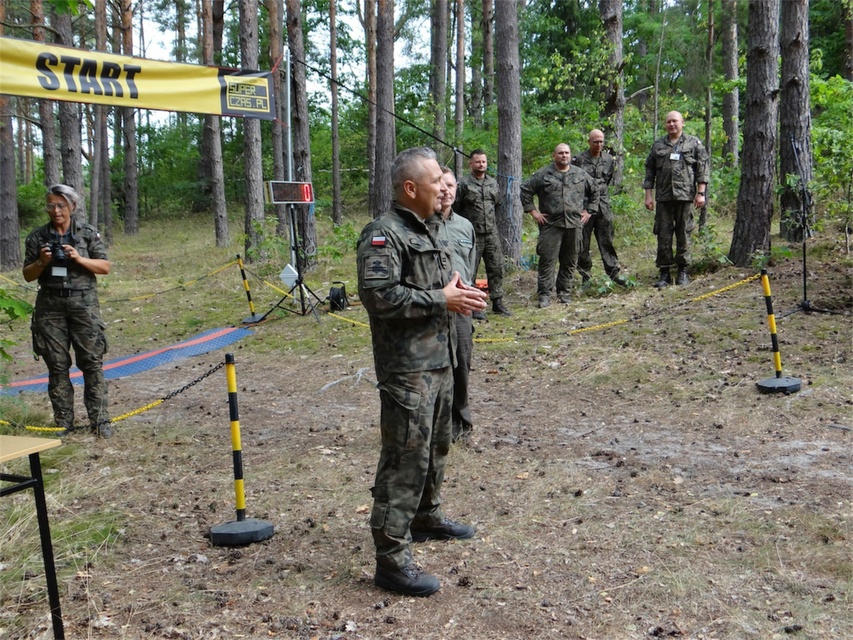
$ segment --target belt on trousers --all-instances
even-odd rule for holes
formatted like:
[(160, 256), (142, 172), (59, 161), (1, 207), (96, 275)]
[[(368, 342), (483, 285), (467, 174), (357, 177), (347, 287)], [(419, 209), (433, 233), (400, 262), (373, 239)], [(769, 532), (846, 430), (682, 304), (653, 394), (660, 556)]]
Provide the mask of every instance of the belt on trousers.
[(66, 298), (79, 295), (81, 296), (90, 289), (58, 289), (46, 288), (41, 290), (52, 296)]

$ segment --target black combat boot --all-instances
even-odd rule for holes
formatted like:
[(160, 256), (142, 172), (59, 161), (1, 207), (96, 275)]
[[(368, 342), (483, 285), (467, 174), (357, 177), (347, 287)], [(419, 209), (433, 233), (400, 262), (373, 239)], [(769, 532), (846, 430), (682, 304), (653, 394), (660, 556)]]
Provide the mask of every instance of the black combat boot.
[(658, 281), (653, 284), (654, 288), (662, 288), (668, 286), (672, 283), (671, 274), (669, 268), (660, 268), (660, 277)]
[(688, 276), (686, 268), (682, 267), (679, 267), (676, 280), (676, 285), (685, 285), (689, 284), (690, 280)]
[(501, 315), (509, 317), (513, 315), (504, 304), (501, 297), (493, 300), (493, 313), (497, 315)]
[(425, 572), (414, 563), (400, 569), (389, 569), (377, 567), (374, 580), (376, 586), (408, 596), (426, 597), (439, 590), (440, 586), (439, 580), (430, 574)]
[(413, 524), (411, 528), (411, 533), (413, 541), (419, 542), (432, 540), (471, 539), (475, 534), (475, 529), (468, 525), (445, 518), (442, 522), (424, 528), (420, 528)]

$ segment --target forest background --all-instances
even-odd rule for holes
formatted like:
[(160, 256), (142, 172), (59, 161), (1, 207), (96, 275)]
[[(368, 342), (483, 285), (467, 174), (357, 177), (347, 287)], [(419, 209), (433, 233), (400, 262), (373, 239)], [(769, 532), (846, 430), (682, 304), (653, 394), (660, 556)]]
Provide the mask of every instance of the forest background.
[[(43, 461), (66, 628), (73, 637), (162, 638), (270, 637), (305, 638), (706, 638), (851, 638), (850, 487), (850, 231), (853, 160), (853, 17), (850, 0), (565, 2), (540, 0), (288, 2), (0, 0), (4, 35), (192, 63), (272, 70), (292, 88), (294, 112), (275, 123), (0, 97), (0, 306), (5, 314), (0, 345), (0, 379), (17, 380), (45, 373), (31, 357), (27, 321), (36, 290), (19, 283), (24, 234), (44, 220), (44, 184), (65, 180), (86, 194), (85, 212), (108, 240), (115, 271), (98, 282), (112, 355), (138, 354), (244, 318), (246, 295), (229, 260), (243, 253), (261, 314), (283, 295), (265, 287), (290, 259), (287, 211), (262, 203), (261, 181), (287, 177), (313, 182), (317, 202), (298, 211), (301, 264), (317, 293), (341, 279), (354, 289), (354, 243), (361, 226), (388, 204), (387, 170), (396, 149), (429, 144), (463, 173), (466, 151), (483, 146), (502, 185), (514, 189), (564, 141), (580, 152), (592, 127), (602, 127), (622, 163), (622, 183), (615, 188), (616, 244), (633, 286), (618, 289), (595, 267), (593, 280), (573, 304), (534, 309), (536, 228), (513, 205), (500, 213), (510, 270), (506, 282), (514, 316), (479, 323), (471, 387), (482, 450), (454, 447), (445, 485), (448, 509), (479, 530), (469, 545), (419, 545), (418, 561), (443, 579), (440, 593), (417, 603), (372, 588), (373, 560), (366, 517), (379, 437), (367, 314), (357, 305), (317, 322), (279, 309), (236, 346), (250, 515), (275, 522), (276, 536), (244, 550), (211, 547), (205, 537), (211, 526), (234, 517), (227, 412), (218, 351), (110, 382), (117, 435), (105, 442), (75, 433)], [(684, 112), (689, 132), (705, 140), (712, 153), (711, 202), (696, 237), (694, 284), (660, 291), (642, 285), (655, 275), (651, 216), (642, 208), (642, 164), (666, 111)], [(51, 637), (31, 496), (4, 497), (0, 574), (0, 638)], [(772, 374), (763, 296), (753, 277), (768, 265), (781, 309), (801, 299), (804, 275), (817, 302), (838, 314), (794, 314), (780, 321), (784, 365), (804, 382), (801, 394), (759, 396), (752, 381)], [(3, 434), (50, 423), (50, 407), (44, 393), (0, 398)], [(791, 155), (796, 140), (812, 200), (803, 234), (800, 174)], [(808, 249), (809, 269), (799, 263), (801, 242)], [(171, 50), (152, 47), (152, 30)]]
[[(786, 241), (799, 239), (803, 177), (813, 197), (808, 204), (808, 235), (834, 221), (845, 227), (850, 218), (853, 145), (851, 141), (853, 20), (850, 0), (739, 2), (735, 0), (600, 2), (530, 0), (525, 2), (427, 0), (330, 2), (268, 1), (93, 2), (4, 0), (2, 26), (6, 36), (50, 41), (82, 48), (239, 68), (275, 69), (276, 91), (293, 98), (279, 100), (278, 122), (158, 112), (2, 97), (0, 190), (4, 203), (0, 233), (0, 265), (6, 270), (20, 265), (20, 235), (40, 219), (44, 184), (64, 181), (86, 194), (85, 213), (110, 242), (117, 228), (129, 235), (165, 216), (189, 216), (208, 229), (211, 217), (218, 247), (231, 242), (227, 218), (243, 206), (242, 242), (247, 261), (267, 259), (277, 243), (289, 244), (285, 208), (264, 206), (261, 182), (272, 178), (314, 182), (317, 206), (299, 208), (300, 262), (309, 270), (318, 258), (315, 216), (329, 216), (341, 234), (359, 214), (378, 215), (391, 199), (388, 169), (397, 149), (429, 144), (460, 174), (467, 169), (466, 150), (482, 147), (491, 153), (492, 169), (509, 196), (498, 221), (510, 266), (520, 265), (523, 227), (517, 195), (518, 182), (549, 160), (551, 149), (563, 140), (579, 153), (591, 128), (603, 128), (621, 164), (614, 204), (623, 238), (629, 239), (642, 219), (637, 203), (645, 155), (660, 128), (661, 115), (674, 108), (684, 113), (688, 130), (704, 140), (713, 157), (712, 198), (699, 223), (706, 243), (719, 261), (745, 265), (771, 256), (770, 225), (775, 218)], [(709, 211), (714, 221), (733, 221), (731, 244), (705, 224)]]

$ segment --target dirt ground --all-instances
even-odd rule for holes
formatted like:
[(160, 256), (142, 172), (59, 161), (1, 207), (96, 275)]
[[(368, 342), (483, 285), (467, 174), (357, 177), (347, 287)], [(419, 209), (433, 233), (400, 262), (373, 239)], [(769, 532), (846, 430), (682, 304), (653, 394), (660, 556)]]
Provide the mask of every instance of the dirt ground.
[[(516, 274), (509, 288), (514, 316), (478, 324), (471, 391), (477, 446), (453, 446), (444, 489), (447, 514), (478, 528), (473, 541), (416, 544), (416, 561), (442, 580), (442, 590), (428, 599), (409, 599), (373, 587), (373, 554), (368, 522), (371, 487), (378, 451), (378, 403), (365, 312), (359, 307), (316, 320), (292, 315), (258, 326), (254, 335), (234, 345), (248, 516), (274, 524), (273, 538), (241, 548), (212, 547), (206, 536), (211, 527), (235, 519), (226, 382), (220, 371), (162, 404), (116, 424), (116, 436), (105, 442), (74, 433), (59, 453), (44, 455), (67, 638), (519, 639), (548, 638), (853, 638), (853, 559), (851, 555), (853, 399), (851, 389), (851, 268), (815, 262), (809, 285), (813, 304), (846, 314), (800, 313), (779, 317), (802, 301), (800, 264), (791, 260), (771, 270), (784, 374), (802, 380), (800, 393), (759, 394), (755, 383), (775, 376), (763, 296), (757, 280), (700, 300), (753, 274), (733, 268), (696, 278), (691, 286), (658, 292), (648, 286), (539, 311), (529, 306), (534, 274)], [(25, 560), (26, 576), (1, 580), (0, 638), (51, 638), (34, 518), (8, 529), (0, 558), (4, 574)], [(110, 384), (114, 414), (143, 406), (188, 383), (224, 359), (222, 351), (163, 366)], [(14, 379), (40, 372), (39, 364), (22, 360), (14, 366)], [(13, 511), (6, 520), (21, 519), (30, 504), (16, 495)], [(302, 342), (281, 349), (282, 336)], [(576, 331), (622, 320), (629, 322)]]

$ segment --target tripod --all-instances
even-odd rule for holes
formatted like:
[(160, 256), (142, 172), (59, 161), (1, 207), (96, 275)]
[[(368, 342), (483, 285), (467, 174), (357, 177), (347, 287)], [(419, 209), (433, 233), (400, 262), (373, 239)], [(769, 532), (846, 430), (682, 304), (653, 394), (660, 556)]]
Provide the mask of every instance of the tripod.
[[(289, 291), (257, 321), (261, 323), (274, 309), (279, 308), (288, 312), (303, 316), (311, 312), (319, 323), (320, 317), (316, 307), (323, 302), (304, 282), (302, 266), (299, 257), (299, 243), (295, 207), (291, 203), (288, 207), (291, 239), (291, 263), (287, 266), (295, 265), (295, 279)], [(298, 292), (299, 311), (289, 306), (282, 306), (286, 299), (297, 299), (297, 295), (294, 295), (294, 291)]]
[(783, 318), (794, 313), (801, 311), (808, 313), (813, 312), (844, 315), (840, 312), (813, 306), (807, 296), (807, 240), (810, 234), (810, 230), (808, 222), (808, 212), (811, 207), (811, 197), (807, 187), (806, 178), (801, 162), (797, 142), (792, 134), (790, 140), (800, 180), (801, 202), (801, 216), (800, 220), (802, 237), (802, 267), (803, 289), (803, 298), (800, 304), (790, 311), (784, 313), (779, 317)]

